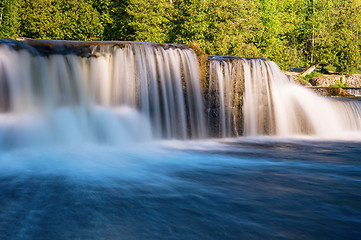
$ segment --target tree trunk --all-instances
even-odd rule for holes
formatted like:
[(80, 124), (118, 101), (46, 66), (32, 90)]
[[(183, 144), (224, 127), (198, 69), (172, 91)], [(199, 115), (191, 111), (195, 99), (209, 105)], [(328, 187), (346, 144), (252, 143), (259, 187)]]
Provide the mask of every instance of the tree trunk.
[(316, 65), (313, 65), (309, 68), (303, 73), (299, 76), (304, 77), (307, 75), (311, 73), (316, 69), (319, 64), (314, 64)]

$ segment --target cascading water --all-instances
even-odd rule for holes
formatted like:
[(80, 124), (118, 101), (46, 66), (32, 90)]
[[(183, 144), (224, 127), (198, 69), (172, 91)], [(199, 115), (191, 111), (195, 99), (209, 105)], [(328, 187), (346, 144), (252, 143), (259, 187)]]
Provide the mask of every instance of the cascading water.
[(244, 86), (244, 72), (242, 64), (233, 64), (228, 61), (221, 60), (220, 62), (218, 57), (217, 60), (211, 59), (209, 66), (209, 71), (208, 102), (208, 122), (209, 128), (214, 129), (214, 135), (221, 137), (229, 137), (242, 135), (242, 110)]
[[(135, 239), (215, 239), (299, 239), (318, 240), (361, 239), (360, 141), (345, 141), (313, 140), (320, 136), (341, 137), (350, 131), (360, 137), (361, 119), (361, 104), (352, 100), (340, 101), (319, 97), (310, 91), (292, 84), (274, 63), (261, 59), (210, 57), (207, 81), (199, 82), (197, 57), (188, 47), (163, 44), (110, 42), (83, 42), (28, 40), (22, 42), (0, 39), (0, 240)], [(266, 135), (287, 136), (313, 134), (310, 138), (294, 139), (262, 137)], [(235, 138), (223, 138), (243, 135), (247, 137)], [(215, 136), (219, 139), (198, 139)]]
[(343, 88), (344, 90), (350, 94), (355, 96), (357, 97), (361, 97), (361, 88)]
[[(198, 75), (198, 63), (193, 50), (145, 43), (131, 43), (121, 47), (109, 45), (91, 46), (91, 54), (85, 58), (69, 52), (55, 53), (46, 55), (27, 45), (25, 49), (16, 51), (4, 44), (0, 45), (0, 90), (1, 102), (0, 145), (31, 145), (38, 144), (83, 142), (122, 143), (132, 141), (141, 141), (153, 138), (181, 139), (194, 138), (205, 138), (206, 132), (203, 116), (201, 93)], [(44, 41), (44, 43), (58, 44), (58, 41)], [(68, 44), (73, 42), (63, 42)]]
[(254, 136), (267, 135), (285, 137), (301, 135), (310, 135), (319, 137), (334, 138), (343, 138), (352, 135), (360, 136), (361, 127), (360, 111), (361, 101), (343, 101), (321, 97), (307, 89), (292, 83), (288, 77), (280, 71), (277, 65), (273, 62), (262, 59), (238, 58), (228, 59), (214, 57), (211, 61), (210, 66), (210, 93), (218, 92), (217, 101), (219, 102), (217, 111), (219, 114), (219, 131), (221, 136), (232, 136), (229, 126), (241, 125), (236, 123), (232, 120), (240, 114), (231, 109), (239, 109), (239, 104), (233, 104), (240, 97), (233, 94), (239, 92), (238, 87), (243, 85), (239, 83), (244, 81), (244, 88), (242, 112), (243, 120), (243, 136)]
[[(341, 102), (320, 97), (309, 91), (290, 82), (274, 63), (263, 59), (210, 57), (206, 102), (204, 110), (202, 91), (198, 76), (198, 62), (193, 51), (188, 48), (178, 46), (141, 43), (114, 43), (88, 45), (88, 55), (79, 45), (76, 53), (60, 46), (78, 43), (69, 41), (35, 41), (38, 45), (30, 40), (29, 45), (12, 41), (8, 42), (4, 41), (0, 48), (0, 78), (1, 110), (0, 137), (2, 146), (32, 145), (36, 144), (98, 142), (115, 144), (155, 139), (176, 139), (203, 138), (210, 136), (224, 137), (269, 135), (278, 136), (311, 135), (323, 137), (337, 137), (347, 132), (360, 132), (360, 102), (356, 101)], [(43, 50), (45, 44), (50, 44), (50, 50)], [(207, 124), (203, 115), (208, 112)]]

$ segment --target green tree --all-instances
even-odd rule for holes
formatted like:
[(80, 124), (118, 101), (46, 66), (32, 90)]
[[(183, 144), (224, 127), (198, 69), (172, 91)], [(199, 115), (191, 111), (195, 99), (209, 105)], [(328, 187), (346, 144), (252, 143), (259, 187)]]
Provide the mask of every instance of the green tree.
[(126, 9), (126, 13), (130, 15), (130, 20), (128, 26), (132, 28), (133, 36), (132, 34), (131, 39), (136, 41), (157, 42), (169, 42), (170, 38), (169, 39), (171, 28), (171, 21), (173, 17), (173, 6), (169, 0), (129, 0), (129, 4)]
[(361, 28), (361, 1), (357, 0), (345, 0), (338, 2), (335, 8), (334, 16), (334, 20), (335, 19), (332, 31), (333, 33), (333, 48), (334, 58), (332, 64), (337, 67), (338, 72), (344, 72), (349, 73), (355, 70), (361, 70), (361, 39), (359, 35)]
[(129, 5), (130, 0), (92, 0), (92, 6), (99, 12), (100, 16), (101, 23), (104, 28), (103, 37), (102, 35), (102, 40), (130, 40), (134, 34), (134, 30), (129, 24), (131, 21), (131, 16), (127, 13), (127, 9)]
[(256, 20), (257, 10), (254, 3), (244, 0), (224, 0), (212, 1), (195, 0), (191, 1), (179, 1), (175, 3), (175, 12), (177, 17), (175, 18), (172, 38), (174, 42), (181, 43), (186, 43), (197, 42), (206, 53), (214, 55), (238, 55), (243, 56), (258, 55), (259, 52), (254, 44), (254, 37), (253, 32), (258, 29), (259, 22)]
[(333, 1), (323, 0), (313, 0), (313, 12), (312, 17), (313, 21), (312, 25), (311, 44), (311, 48), (310, 63), (319, 63), (326, 64), (330, 63), (334, 60), (332, 51), (333, 45), (333, 30), (332, 32), (334, 21), (334, 5)]
[(361, 0), (219, 0), (215, 1), (207, 0), (55, 0), (0, 0), (0, 37), (14, 37), (20, 36), (34, 38), (88, 40), (115, 40), (182, 43), (180, 44), (198, 43), (203, 51), (212, 55), (232, 55), (248, 57), (255, 56), (262, 56), (274, 61), (284, 68), (302, 64), (317, 63), (330, 64), (336, 66), (339, 72), (349, 72), (360, 69), (361, 59), (361, 40), (359, 34), (361, 27)]
[(301, 25), (306, 23), (305, 22), (307, 11), (304, 2), (306, 0), (278, 0), (276, 7), (280, 13), (278, 15), (279, 26), (281, 29), (279, 32), (278, 38), (282, 41), (281, 51), (277, 51), (279, 60), (275, 59), (273, 60), (277, 62), (279, 61), (283, 68), (287, 68), (291, 66), (297, 66), (302, 65), (304, 61), (303, 56), (303, 48), (305, 39), (304, 26)]
[(173, 25), (174, 25), (171, 40), (177, 43), (184, 43), (186, 44), (194, 42), (198, 43), (203, 50), (207, 52), (206, 45), (207, 32), (209, 28), (209, 25), (207, 13), (208, 4), (207, 1), (195, 0), (186, 0), (182, 1), (177, 1), (175, 4), (175, 15), (177, 16), (174, 20)]
[(0, 0), (0, 38), (16, 38), (18, 34), (19, 21), (18, 20), (18, 10), (17, 1), (15, 0)]
[(89, 3), (84, 0), (59, 0), (55, 1), (49, 0), (40, 0), (36, 1), (28, 0), (22, 0), (20, 3), (20, 9), (19, 13), (21, 21), (20, 28), (22, 36), (33, 38), (58, 39), (73, 40), (96, 40), (102, 38), (103, 28), (100, 19), (100, 14)]

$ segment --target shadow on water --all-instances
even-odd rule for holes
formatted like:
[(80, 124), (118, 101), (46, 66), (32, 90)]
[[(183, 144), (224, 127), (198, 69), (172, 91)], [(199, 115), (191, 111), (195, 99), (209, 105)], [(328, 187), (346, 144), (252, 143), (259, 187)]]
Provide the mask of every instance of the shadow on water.
[(361, 207), (361, 167), (360, 162), (361, 144), (350, 142), (326, 142), (270, 140), (263, 141), (239, 139), (220, 142), (213, 141), (184, 143), (176, 142), (167, 142), (154, 146), (142, 147), (142, 153), (133, 149), (125, 151), (116, 149), (85, 148), (81, 151), (58, 149), (43, 151), (26, 150), (3, 154), (0, 159), (1, 170), (0, 185), (0, 239), (189, 239), (360, 239)]

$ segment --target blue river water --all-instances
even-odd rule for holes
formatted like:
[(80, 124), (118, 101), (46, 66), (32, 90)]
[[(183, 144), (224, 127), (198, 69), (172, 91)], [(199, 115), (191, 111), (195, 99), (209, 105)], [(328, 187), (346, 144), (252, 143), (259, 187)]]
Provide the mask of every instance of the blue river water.
[(0, 240), (69, 240), (174, 239), (352, 239), (357, 240), (361, 238), (361, 142), (343, 141), (290, 140), (270, 138), (240, 138), (232, 139), (187, 142), (169, 141), (120, 147), (86, 145), (66, 148), (20, 149), (4, 151), (0, 153)]

